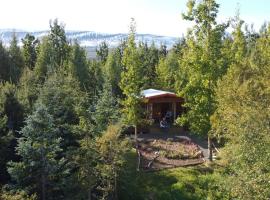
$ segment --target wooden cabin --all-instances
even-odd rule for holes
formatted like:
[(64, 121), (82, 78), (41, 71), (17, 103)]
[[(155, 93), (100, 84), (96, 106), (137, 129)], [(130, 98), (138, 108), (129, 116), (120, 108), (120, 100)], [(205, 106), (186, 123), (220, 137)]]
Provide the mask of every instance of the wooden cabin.
[(143, 98), (144, 106), (145, 111), (146, 109), (147, 117), (150, 119), (154, 120), (155, 123), (159, 123), (162, 118), (167, 117), (169, 123), (173, 124), (175, 120), (179, 116), (184, 112), (182, 105), (184, 101), (183, 98), (179, 97), (174, 93), (166, 91), (159, 90), (153, 89), (146, 89), (148, 90), (143, 90), (141, 94)]

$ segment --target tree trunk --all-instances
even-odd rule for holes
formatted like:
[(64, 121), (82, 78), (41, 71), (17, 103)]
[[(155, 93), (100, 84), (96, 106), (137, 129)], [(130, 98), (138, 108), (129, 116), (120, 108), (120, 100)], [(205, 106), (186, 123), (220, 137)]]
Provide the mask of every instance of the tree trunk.
[(114, 198), (115, 199), (117, 200), (118, 199), (118, 195), (117, 188), (118, 190), (117, 185), (117, 175), (115, 172), (114, 177), (114, 195), (115, 193)]
[(137, 125), (135, 125), (134, 129), (135, 127), (135, 133), (134, 138), (135, 136), (135, 141), (136, 153), (138, 157), (137, 165), (137, 169), (135, 170), (139, 171), (140, 163), (140, 157), (139, 153), (140, 153), (138, 149), (138, 145), (137, 134)]
[(136, 151), (138, 149), (138, 145), (137, 136), (137, 125), (135, 125), (134, 128), (134, 135), (135, 141)]
[(43, 173), (41, 179), (42, 177), (42, 200), (46, 200), (46, 183), (45, 176)]
[(92, 188), (89, 188), (88, 193), (88, 200), (91, 200), (92, 194)]
[(212, 141), (210, 136), (208, 136), (208, 150), (209, 158), (208, 156), (209, 161), (210, 161), (214, 160), (212, 158)]

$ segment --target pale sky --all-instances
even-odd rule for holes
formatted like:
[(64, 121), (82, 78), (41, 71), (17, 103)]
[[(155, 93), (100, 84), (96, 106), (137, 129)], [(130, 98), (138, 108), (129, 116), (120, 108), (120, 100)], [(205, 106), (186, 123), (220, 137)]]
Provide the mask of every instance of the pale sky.
[[(128, 28), (131, 17), (134, 17), (137, 23), (137, 32), (180, 37), (186, 30), (189, 24), (181, 19), (181, 13), (186, 11), (186, 4), (187, 0), (0, 0), (0, 29), (17, 29), (33, 31), (36, 30), (48, 30), (50, 19), (58, 18), (60, 22), (64, 22), (66, 30), (84, 30), (108, 33), (124, 33), (128, 32)], [(220, 5), (219, 20), (224, 21), (230, 17), (234, 16), (238, 2), (240, 6), (240, 17), (250, 24), (254, 23), (257, 30), (264, 21), (270, 21), (270, 0), (216, 0)]]

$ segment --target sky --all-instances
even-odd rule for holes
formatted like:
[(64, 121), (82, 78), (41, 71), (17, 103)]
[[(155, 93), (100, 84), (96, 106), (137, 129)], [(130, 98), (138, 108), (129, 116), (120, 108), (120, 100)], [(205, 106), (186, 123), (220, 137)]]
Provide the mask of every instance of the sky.
[[(128, 27), (132, 16), (136, 21), (138, 33), (147, 33), (159, 35), (172, 36), (181, 37), (190, 25), (190, 23), (181, 19), (181, 13), (186, 11), (186, 4), (187, 0), (0, 0), (0, 29), (15, 29), (31, 31), (42, 30), (47, 30), (49, 27), (49, 20), (57, 18), (59, 21), (65, 23), (65, 30), (74, 30), (93, 31), (105, 33), (125, 33), (129, 31)], [(220, 5), (218, 17), (218, 21), (223, 22), (231, 17), (235, 16), (236, 8), (240, 7), (240, 17), (248, 24), (254, 23), (256, 30), (266, 21), (270, 21), (270, 0), (216, 0)]]

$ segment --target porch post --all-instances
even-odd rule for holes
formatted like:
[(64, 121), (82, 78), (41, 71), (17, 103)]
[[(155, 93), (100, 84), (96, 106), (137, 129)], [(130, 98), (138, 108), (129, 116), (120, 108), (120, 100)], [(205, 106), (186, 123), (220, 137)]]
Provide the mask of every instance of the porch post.
[(153, 103), (149, 103), (149, 108), (150, 116), (149, 114), (150, 119), (153, 119)]
[(173, 117), (174, 121), (173, 119), (174, 122), (176, 118), (176, 102), (173, 102)]

